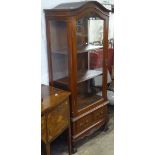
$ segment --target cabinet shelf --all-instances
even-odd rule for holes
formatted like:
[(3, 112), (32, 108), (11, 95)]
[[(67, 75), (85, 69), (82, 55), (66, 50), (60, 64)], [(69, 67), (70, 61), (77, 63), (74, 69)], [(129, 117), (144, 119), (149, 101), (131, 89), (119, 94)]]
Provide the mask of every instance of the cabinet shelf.
[[(77, 83), (80, 83), (93, 78), (97, 76), (102, 75), (103, 72), (102, 71), (94, 70), (87, 70), (85, 71), (80, 71), (78, 72)], [(58, 80), (55, 81), (64, 85), (67, 85), (69, 80), (68, 77), (63, 78)]]
[(103, 46), (97, 45), (87, 44), (89, 45), (85, 45), (78, 47), (78, 53), (82, 53), (87, 52), (94, 50), (96, 50), (102, 48), (103, 48)]
[(102, 99), (102, 96), (94, 94), (93, 95), (83, 96), (78, 96), (77, 102), (78, 108), (78, 110), (82, 110), (82, 109), (87, 107)]
[[(78, 47), (77, 52), (77, 53), (81, 53), (88, 52), (94, 50), (100, 49), (104, 47), (103, 46), (97, 45), (87, 44), (89, 45), (82, 45)], [(53, 50), (52, 53), (54, 53), (68, 55), (68, 49), (66, 48), (67, 49)]]

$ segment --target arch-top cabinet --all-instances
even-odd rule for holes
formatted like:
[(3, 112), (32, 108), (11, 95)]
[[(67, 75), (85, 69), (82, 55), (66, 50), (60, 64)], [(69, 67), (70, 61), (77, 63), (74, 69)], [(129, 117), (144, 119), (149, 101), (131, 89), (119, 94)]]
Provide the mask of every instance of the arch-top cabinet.
[(107, 67), (108, 45), (108, 32), (109, 14), (109, 10), (104, 7), (99, 3), (95, 1), (84, 1), (82, 2), (66, 3), (58, 5), (58, 6), (52, 9), (45, 9), (46, 27), (47, 43), (48, 57), (49, 79), (50, 85), (56, 87), (67, 90), (71, 92), (70, 102), (71, 110), (71, 118), (72, 140), (72, 146), (78, 140), (90, 134), (94, 131), (98, 129), (106, 124), (108, 120), (107, 105), (107, 93), (106, 89), (107, 81)]

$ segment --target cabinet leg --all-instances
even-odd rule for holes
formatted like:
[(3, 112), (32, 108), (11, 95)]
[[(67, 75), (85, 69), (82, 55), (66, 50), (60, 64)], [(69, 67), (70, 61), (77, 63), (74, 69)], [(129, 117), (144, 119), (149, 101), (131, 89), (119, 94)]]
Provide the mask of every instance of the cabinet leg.
[(101, 128), (101, 130), (105, 132), (109, 129), (107, 121)]
[(51, 155), (50, 143), (46, 143), (46, 155)]
[(72, 150), (71, 148), (72, 154), (75, 154), (77, 152), (77, 148), (73, 142), (72, 146)]

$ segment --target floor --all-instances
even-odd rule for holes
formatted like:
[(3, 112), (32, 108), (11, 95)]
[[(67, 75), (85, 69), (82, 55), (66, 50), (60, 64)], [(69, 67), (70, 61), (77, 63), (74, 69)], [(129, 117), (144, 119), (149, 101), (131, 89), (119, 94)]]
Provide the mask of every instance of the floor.
[[(95, 133), (92, 135), (81, 141), (77, 144), (78, 148), (77, 146), (78, 151), (73, 155), (114, 155), (114, 110), (113, 106), (109, 106), (109, 113), (110, 119), (108, 125), (109, 129), (105, 132), (104, 132), (100, 130)], [(67, 150), (67, 143), (63, 136), (60, 136), (58, 139), (53, 142), (51, 147), (52, 151), (52, 155), (68, 155)], [(41, 154), (43, 155), (43, 153)]]

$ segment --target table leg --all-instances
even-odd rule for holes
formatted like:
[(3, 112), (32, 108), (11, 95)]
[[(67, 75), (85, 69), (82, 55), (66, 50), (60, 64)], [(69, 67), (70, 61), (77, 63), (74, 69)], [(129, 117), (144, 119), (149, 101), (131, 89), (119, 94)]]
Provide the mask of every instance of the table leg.
[(71, 152), (72, 147), (71, 142), (71, 128), (69, 126), (68, 131), (68, 151), (69, 155), (73, 154)]
[(46, 155), (51, 155), (50, 144), (51, 143), (46, 143)]

